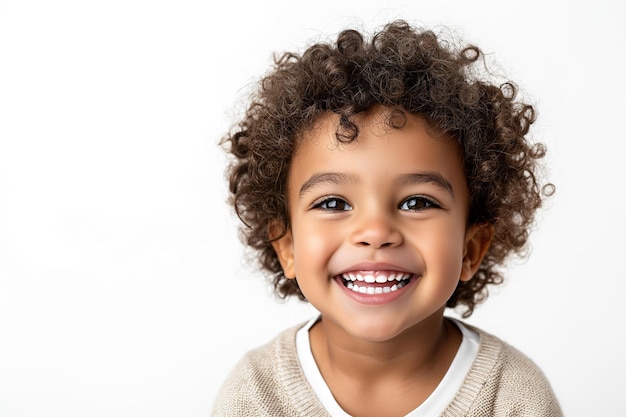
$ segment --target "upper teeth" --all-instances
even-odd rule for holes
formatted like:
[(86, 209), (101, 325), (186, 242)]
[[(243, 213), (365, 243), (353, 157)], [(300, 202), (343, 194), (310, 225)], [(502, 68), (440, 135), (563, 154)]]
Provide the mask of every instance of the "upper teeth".
[(410, 278), (411, 274), (398, 272), (396, 273), (391, 273), (377, 272), (376, 274), (372, 273), (357, 273), (350, 272), (342, 274), (343, 279), (353, 281), (361, 281), (367, 283), (384, 283), (392, 281), (399, 281)]

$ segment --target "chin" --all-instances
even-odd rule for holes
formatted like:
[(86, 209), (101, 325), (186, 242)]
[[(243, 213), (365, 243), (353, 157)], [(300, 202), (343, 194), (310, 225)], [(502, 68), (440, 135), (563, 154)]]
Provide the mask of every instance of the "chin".
[(368, 342), (375, 343), (385, 342), (394, 338), (401, 334), (411, 326), (409, 325), (403, 325), (395, 320), (396, 321), (369, 319), (371, 320), (351, 321), (344, 329), (354, 337)]

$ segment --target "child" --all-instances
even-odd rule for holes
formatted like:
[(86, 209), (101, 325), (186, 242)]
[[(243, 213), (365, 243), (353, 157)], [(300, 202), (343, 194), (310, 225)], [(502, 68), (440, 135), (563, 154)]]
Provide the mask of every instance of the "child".
[(239, 126), (223, 140), (234, 157), (230, 172), (230, 189), (235, 210), (245, 225), (243, 233), (247, 244), (258, 251), (260, 264), (273, 275), (274, 288), (281, 297), (296, 296), (311, 303), (320, 313), (309, 322), (287, 330), (266, 345), (248, 353), (225, 382), (215, 405), (213, 416), (561, 416), (561, 409), (542, 372), (524, 355), (491, 334), (443, 315), (446, 308), (465, 307), (464, 318), (486, 297), (487, 285), (502, 283), (501, 266), (508, 256), (523, 253), (535, 212), (548, 192), (540, 185), (538, 161), (546, 154), (542, 145), (530, 143), (525, 137), (536, 116), (531, 106), (516, 100), (516, 88), (511, 82), (498, 86), (480, 79), (481, 51), (472, 45), (458, 50), (429, 30), (421, 31), (400, 20), (389, 24), (369, 40), (356, 30), (342, 31), (335, 43), (311, 45), (303, 54), (285, 53), (265, 78)]

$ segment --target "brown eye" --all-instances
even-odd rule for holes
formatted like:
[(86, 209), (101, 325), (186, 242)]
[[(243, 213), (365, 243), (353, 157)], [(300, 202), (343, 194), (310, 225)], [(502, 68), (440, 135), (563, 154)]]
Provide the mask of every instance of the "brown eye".
[(329, 211), (347, 211), (353, 208), (344, 200), (340, 198), (334, 197), (329, 197), (331, 198), (326, 198), (317, 203), (312, 208), (317, 209)]
[(403, 201), (399, 206), (399, 209), (404, 210), (414, 211), (418, 211), (427, 209), (432, 208), (440, 208), (440, 205), (431, 199), (423, 196), (411, 196)]

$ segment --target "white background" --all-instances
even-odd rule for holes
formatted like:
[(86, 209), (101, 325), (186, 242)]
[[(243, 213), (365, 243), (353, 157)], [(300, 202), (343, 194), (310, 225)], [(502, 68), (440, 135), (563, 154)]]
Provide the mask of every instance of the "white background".
[(251, 2), (109, 0), (105, 1), (0, 1), (0, 416), (207, 416), (223, 378), (245, 351), (266, 341), (281, 330), (312, 316), (311, 308), (297, 302), (277, 303), (260, 275), (244, 263), (236, 222), (225, 202), (224, 156), (217, 145), (252, 83), (267, 69), (273, 51), (298, 50), (307, 40), (335, 34), (349, 24), (372, 29), (398, 17), (423, 25), (446, 25), (469, 41), (478, 43), (521, 87), (540, 112), (533, 136), (549, 145), (550, 176), (558, 191), (541, 213), (530, 260), (512, 264), (507, 282), (468, 320), (517, 346), (544, 368), (568, 417), (621, 414), (626, 371), (622, 320), (626, 253), (624, 166), (623, 162), (626, 30), (617, 1), (570, 2), (436, 1), (295, 1)]

